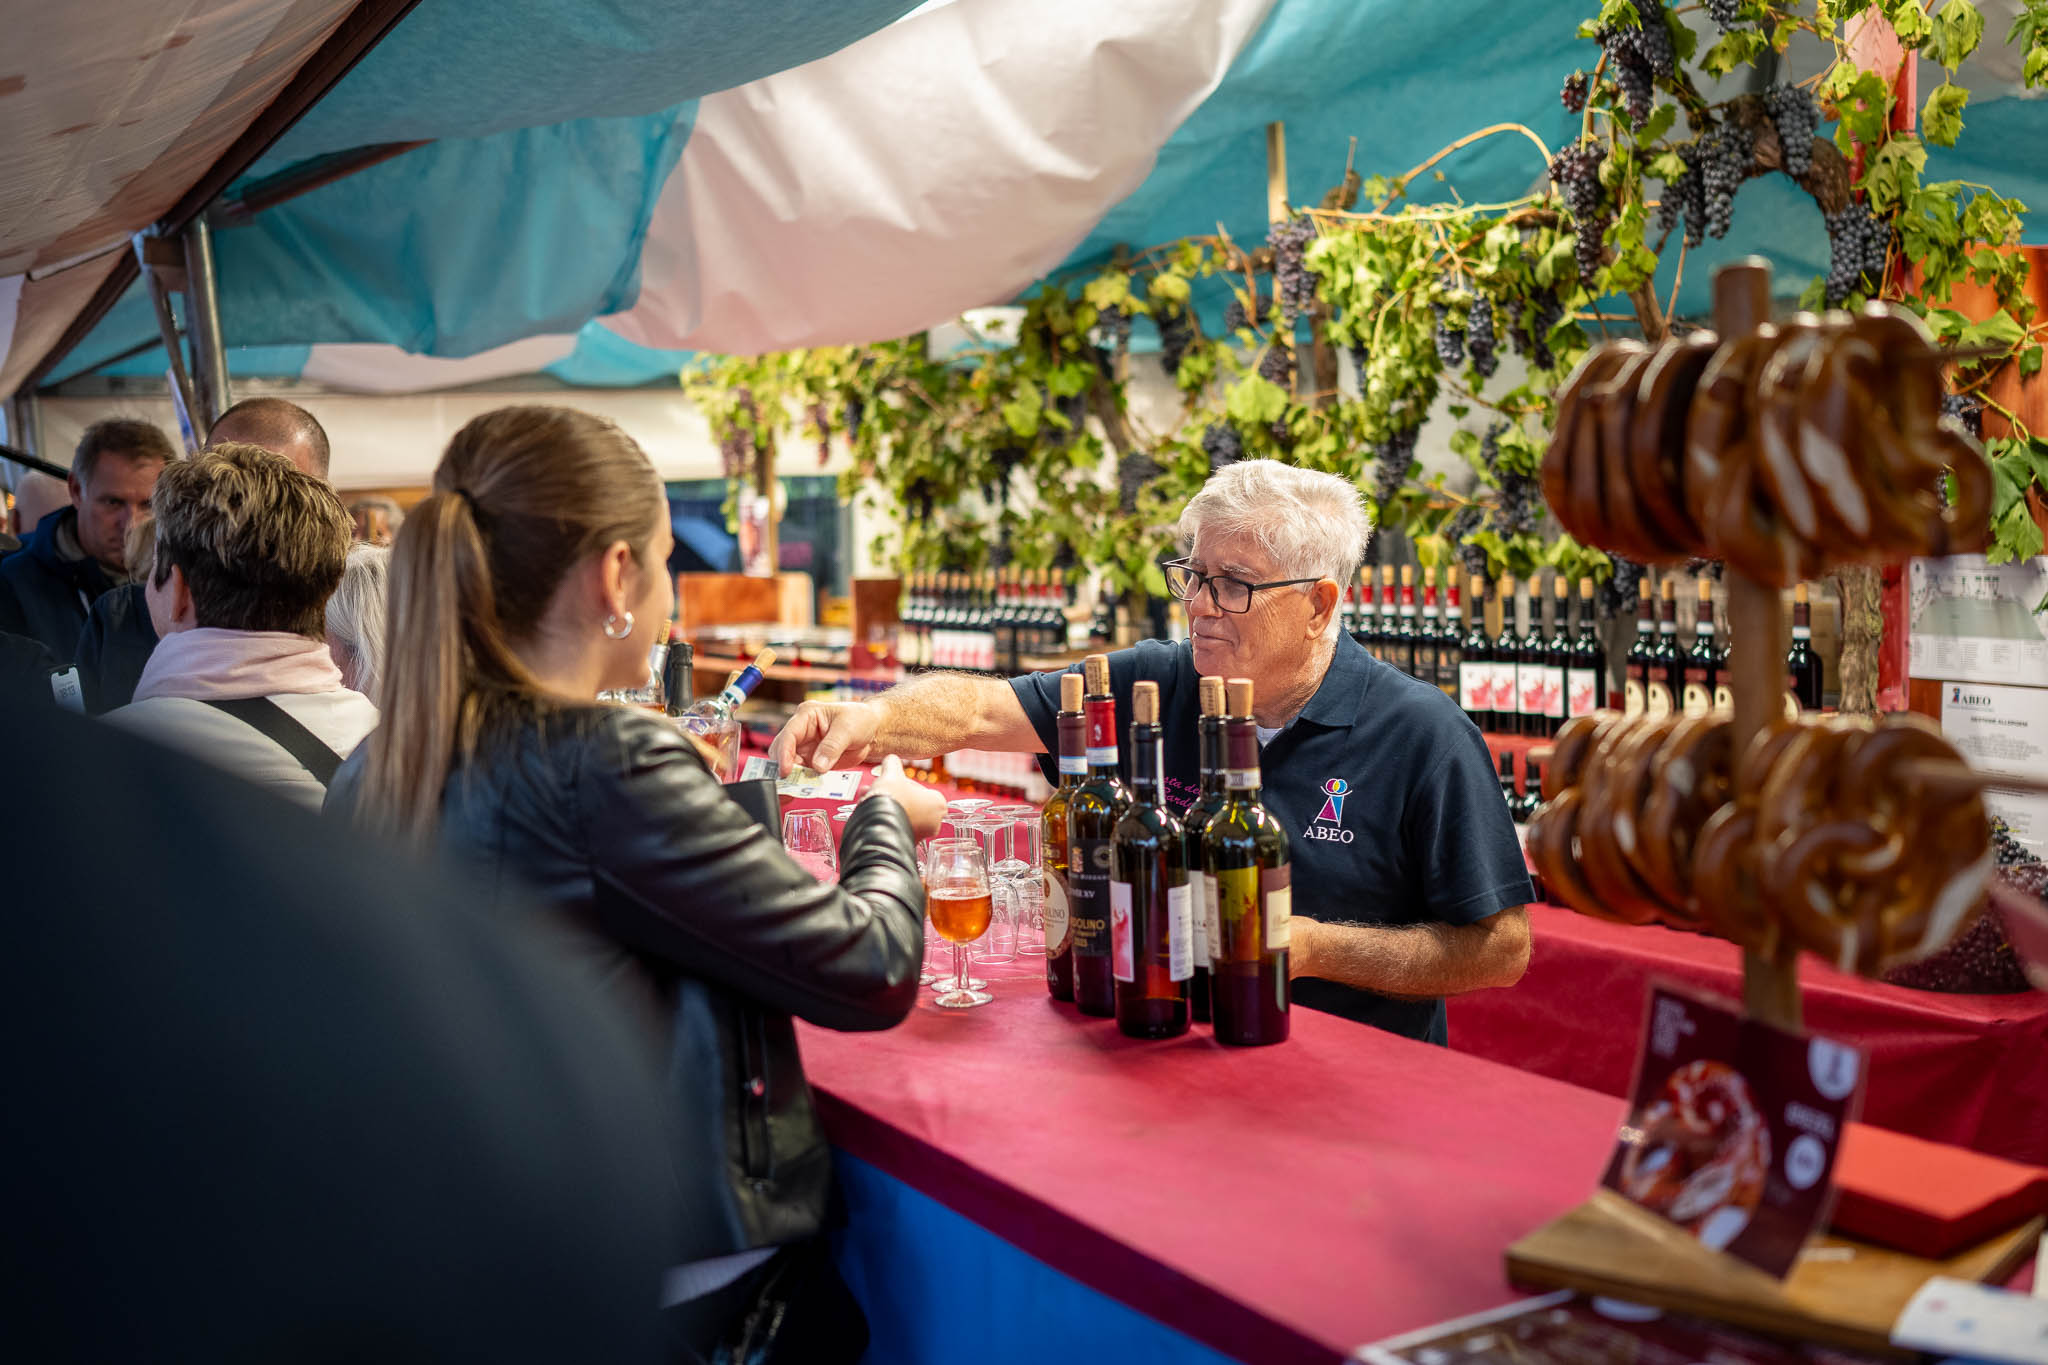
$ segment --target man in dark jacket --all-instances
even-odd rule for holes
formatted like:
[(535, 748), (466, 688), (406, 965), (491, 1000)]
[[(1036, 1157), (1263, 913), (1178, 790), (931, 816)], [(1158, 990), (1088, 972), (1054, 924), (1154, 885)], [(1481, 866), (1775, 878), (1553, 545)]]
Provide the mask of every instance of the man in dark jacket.
[(44, 516), (22, 550), (0, 562), (0, 631), (37, 639), (62, 664), (74, 659), (81, 630), (95, 600), (128, 578), (122, 550), (131, 521), (147, 512), (157, 476), (175, 452), (161, 430), (145, 422), (117, 419), (94, 424), (85, 431), (75, 452), (68, 483), (71, 505)]
[[(78, 641), (76, 657), (88, 713), (99, 715), (129, 703), (158, 641), (139, 581), (109, 592), (94, 603)], [(328, 476), (330, 449), (326, 431), (309, 411), (284, 399), (269, 396), (246, 399), (233, 405), (215, 422), (208, 443), (236, 442), (255, 445), (287, 458), (302, 471), (324, 480)]]

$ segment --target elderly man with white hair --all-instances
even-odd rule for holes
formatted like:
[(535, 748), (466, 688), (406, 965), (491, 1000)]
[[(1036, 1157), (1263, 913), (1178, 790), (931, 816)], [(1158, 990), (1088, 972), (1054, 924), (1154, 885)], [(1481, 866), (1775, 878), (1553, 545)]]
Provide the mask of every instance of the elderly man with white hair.
[[(1447, 1041), (1443, 997), (1515, 983), (1527, 965), (1531, 938), (1523, 907), (1534, 895), (1487, 748), (1477, 728), (1442, 691), (1377, 661), (1338, 628), (1342, 590), (1364, 558), (1372, 527), (1358, 490), (1342, 478), (1263, 460), (1241, 462), (1219, 471), (1185, 507), (1179, 526), (1187, 556), (1167, 566), (1168, 583), (1187, 604), (1192, 639), (1182, 644), (1148, 641), (1110, 656), (1112, 687), (1126, 726), (1135, 681), (1159, 685), (1169, 800), (1183, 806), (1198, 794), (1198, 677), (1251, 678), (1266, 805), (1289, 831), (1295, 868), (1290, 969), (1293, 1001), (1426, 1041)], [(860, 703), (806, 703), (777, 738), (779, 756), (823, 769), (899, 755), (925, 757), (963, 748), (1047, 753), (1056, 750), (1057, 673), (1002, 680), (943, 674), (922, 678)]]

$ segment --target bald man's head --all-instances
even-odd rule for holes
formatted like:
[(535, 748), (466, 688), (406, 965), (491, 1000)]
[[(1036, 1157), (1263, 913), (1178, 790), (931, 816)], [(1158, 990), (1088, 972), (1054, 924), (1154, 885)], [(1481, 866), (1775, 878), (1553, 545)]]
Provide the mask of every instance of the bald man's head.
[(318, 420), (304, 408), (279, 397), (256, 397), (236, 403), (220, 416), (209, 433), (209, 444), (244, 443), (258, 446), (284, 457), (304, 472), (325, 480), (328, 475), (330, 456), (328, 437)]

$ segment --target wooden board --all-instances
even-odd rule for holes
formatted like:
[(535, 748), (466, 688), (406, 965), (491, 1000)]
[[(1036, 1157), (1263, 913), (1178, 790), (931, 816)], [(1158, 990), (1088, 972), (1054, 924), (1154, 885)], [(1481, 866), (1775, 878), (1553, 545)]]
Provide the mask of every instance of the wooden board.
[(678, 625), (685, 637), (706, 626), (779, 622), (781, 588), (775, 579), (721, 573), (681, 573), (676, 580)]
[(1605, 1191), (1508, 1248), (1507, 1275), (1517, 1286), (1572, 1289), (1624, 1299), (1791, 1339), (1904, 1358), (1915, 1354), (1890, 1346), (1889, 1329), (1918, 1287), (1935, 1274), (1979, 1282), (2001, 1282), (2024, 1264), (2048, 1220), (2038, 1218), (1947, 1260), (1933, 1261), (1831, 1235), (1815, 1238), (1792, 1273), (1782, 1282), (1710, 1249)]

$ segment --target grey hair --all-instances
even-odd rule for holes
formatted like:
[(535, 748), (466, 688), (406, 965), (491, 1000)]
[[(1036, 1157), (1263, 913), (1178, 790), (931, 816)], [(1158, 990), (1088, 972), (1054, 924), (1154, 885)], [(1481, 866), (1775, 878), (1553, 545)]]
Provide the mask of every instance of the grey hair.
[[(1190, 552), (1199, 532), (1251, 539), (1271, 559), (1277, 579), (1315, 577), (1335, 580), (1341, 592), (1350, 584), (1368, 549), (1374, 525), (1358, 487), (1341, 477), (1263, 459), (1236, 462), (1213, 475), (1183, 509), (1178, 528), (1184, 552)], [(1333, 635), (1340, 629), (1339, 613), (1332, 612), (1329, 633)]]
[(351, 678), (352, 688), (374, 698), (384, 666), (390, 547), (357, 542), (349, 548), (341, 581), (325, 606), (326, 631), (349, 657), (335, 660)]

